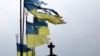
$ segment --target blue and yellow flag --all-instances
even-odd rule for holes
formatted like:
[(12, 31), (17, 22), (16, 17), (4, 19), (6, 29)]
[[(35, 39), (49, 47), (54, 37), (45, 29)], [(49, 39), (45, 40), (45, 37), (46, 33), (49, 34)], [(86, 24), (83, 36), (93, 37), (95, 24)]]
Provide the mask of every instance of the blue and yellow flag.
[[(35, 56), (35, 52), (30, 48), (29, 48), (25, 45), (23, 43), (23, 56)], [(20, 56), (20, 45), (21, 44), (17, 43), (17, 56)]]
[(47, 9), (44, 10), (44, 8), (40, 7), (41, 5), (40, 1), (36, 0), (24, 0), (24, 7), (32, 14), (34, 14), (32, 15), (38, 18), (36, 19), (43, 20), (47, 21), (53, 24), (63, 24), (65, 22), (61, 19), (62, 17), (60, 15), (56, 14), (54, 15), (46, 13), (39, 13), (37, 10), (37, 9), (41, 9), (45, 11), (46, 12)]
[(48, 38), (49, 32), (48, 25), (45, 21), (41, 20), (43, 21), (36, 20), (38, 19), (34, 18), (34, 23), (26, 22), (26, 34), (27, 46), (30, 47), (36, 47), (44, 44), (48, 44), (48, 40), (49, 42)]

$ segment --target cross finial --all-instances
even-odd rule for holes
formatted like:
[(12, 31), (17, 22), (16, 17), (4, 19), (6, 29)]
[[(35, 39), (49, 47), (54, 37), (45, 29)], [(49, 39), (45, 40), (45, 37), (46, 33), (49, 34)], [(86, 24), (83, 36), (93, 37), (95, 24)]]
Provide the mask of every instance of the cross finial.
[(48, 48), (50, 48), (50, 55), (47, 56), (58, 56), (54, 54), (53, 53), (53, 49), (55, 46), (55, 44), (54, 46), (51, 42), (49, 46), (48, 44)]

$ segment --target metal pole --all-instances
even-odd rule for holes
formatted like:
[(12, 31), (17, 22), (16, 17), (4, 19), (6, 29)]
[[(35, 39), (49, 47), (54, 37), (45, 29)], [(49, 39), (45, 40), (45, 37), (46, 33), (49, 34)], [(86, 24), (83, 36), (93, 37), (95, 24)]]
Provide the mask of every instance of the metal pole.
[(18, 43), (18, 34), (16, 34), (16, 43)]
[[(18, 34), (16, 34), (16, 46), (18, 43)], [(18, 56), (18, 52), (17, 55)], [(17, 48), (18, 48), (18, 47), (17, 46)]]
[[(27, 21), (27, 16), (28, 16), (26, 11), (24, 7), (24, 16), (23, 16), (26, 24)], [(28, 56), (28, 52), (27, 51), (26, 56)], [(26, 50), (28, 51), (28, 47)], [(26, 34), (26, 33), (25, 32), (25, 34)], [(27, 42), (26, 41), (26, 43), (27, 43)], [(27, 45), (26, 44), (26, 46), (27, 46)]]
[(20, 0), (20, 56), (23, 56), (23, 25), (21, 24), (23, 24), (22, 20), (23, 22), (22, 13), (22, 0)]
[[(24, 27), (25, 15), (25, 9), (23, 5), (23, 38), (24, 36)], [(23, 4), (24, 4), (24, 3), (23, 2)]]
[(32, 50), (32, 56), (35, 56), (35, 47), (33, 47)]

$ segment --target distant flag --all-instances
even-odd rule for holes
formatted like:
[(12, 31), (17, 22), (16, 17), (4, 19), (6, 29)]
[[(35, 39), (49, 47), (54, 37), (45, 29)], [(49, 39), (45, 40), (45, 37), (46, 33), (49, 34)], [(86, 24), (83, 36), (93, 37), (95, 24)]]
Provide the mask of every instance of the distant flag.
[[(35, 52), (30, 48), (28, 48), (24, 43), (23, 46), (23, 56), (35, 56)], [(17, 56), (20, 56), (20, 45), (21, 44), (17, 43)]]
[[(32, 14), (36, 17), (37, 17), (37, 19), (41, 20), (45, 20), (53, 24), (63, 24), (64, 23), (62, 19), (60, 18), (63, 18), (56, 13), (56, 15), (53, 15), (45, 13), (41, 13), (37, 12), (37, 9), (41, 9), (45, 11), (46, 10), (48, 9), (46, 9), (41, 7), (42, 2), (41, 2), (38, 0), (24, 0), (24, 7)], [(55, 12), (54, 10), (53, 12)]]
[(34, 22), (32, 23), (31, 23), (27, 21), (26, 24), (26, 34), (27, 46), (30, 47), (36, 47), (40, 46), (44, 44), (48, 44), (48, 40), (49, 42), (48, 38), (49, 32), (48, 25), (45, 21), (41, 20), (43, 21), (40, 21), (36, 18), (34, 18)]

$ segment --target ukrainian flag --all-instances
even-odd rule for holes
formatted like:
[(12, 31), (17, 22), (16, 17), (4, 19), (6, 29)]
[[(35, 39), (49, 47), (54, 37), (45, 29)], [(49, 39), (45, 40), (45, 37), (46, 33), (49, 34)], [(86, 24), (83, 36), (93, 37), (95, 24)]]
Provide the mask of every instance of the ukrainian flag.
[[(23, 56), (35, 56), (35, 52), (30, 48), (29, 48), (25, 45), (23, 43)], [(17, 43), (17, 56), (20, 56), (20, 45), (21, 44)]]
[(45, 20), (53, 24), (63, 24), (65, 22), (61, 19), (62, 17), (58, 15), (52, 15), (45, 13), (41, 13), (37, 12), (37, 9), (41, 8), (38, 0), (24, 0), (24, 7), (32, 14), (36, 17), (37, 17), (37, 19), (41, 20)]
[(49, 33), (48, 24), (44, 21), (43, 20), (41, 21), (37, 20), (39, 19), (34, 18), (34, 23), (26, 22), (26, 34), (27, 46), (30, 47), (36, 47), (44, 44), (48, 44), (48, 40), (49, 42), (48, 37)]

